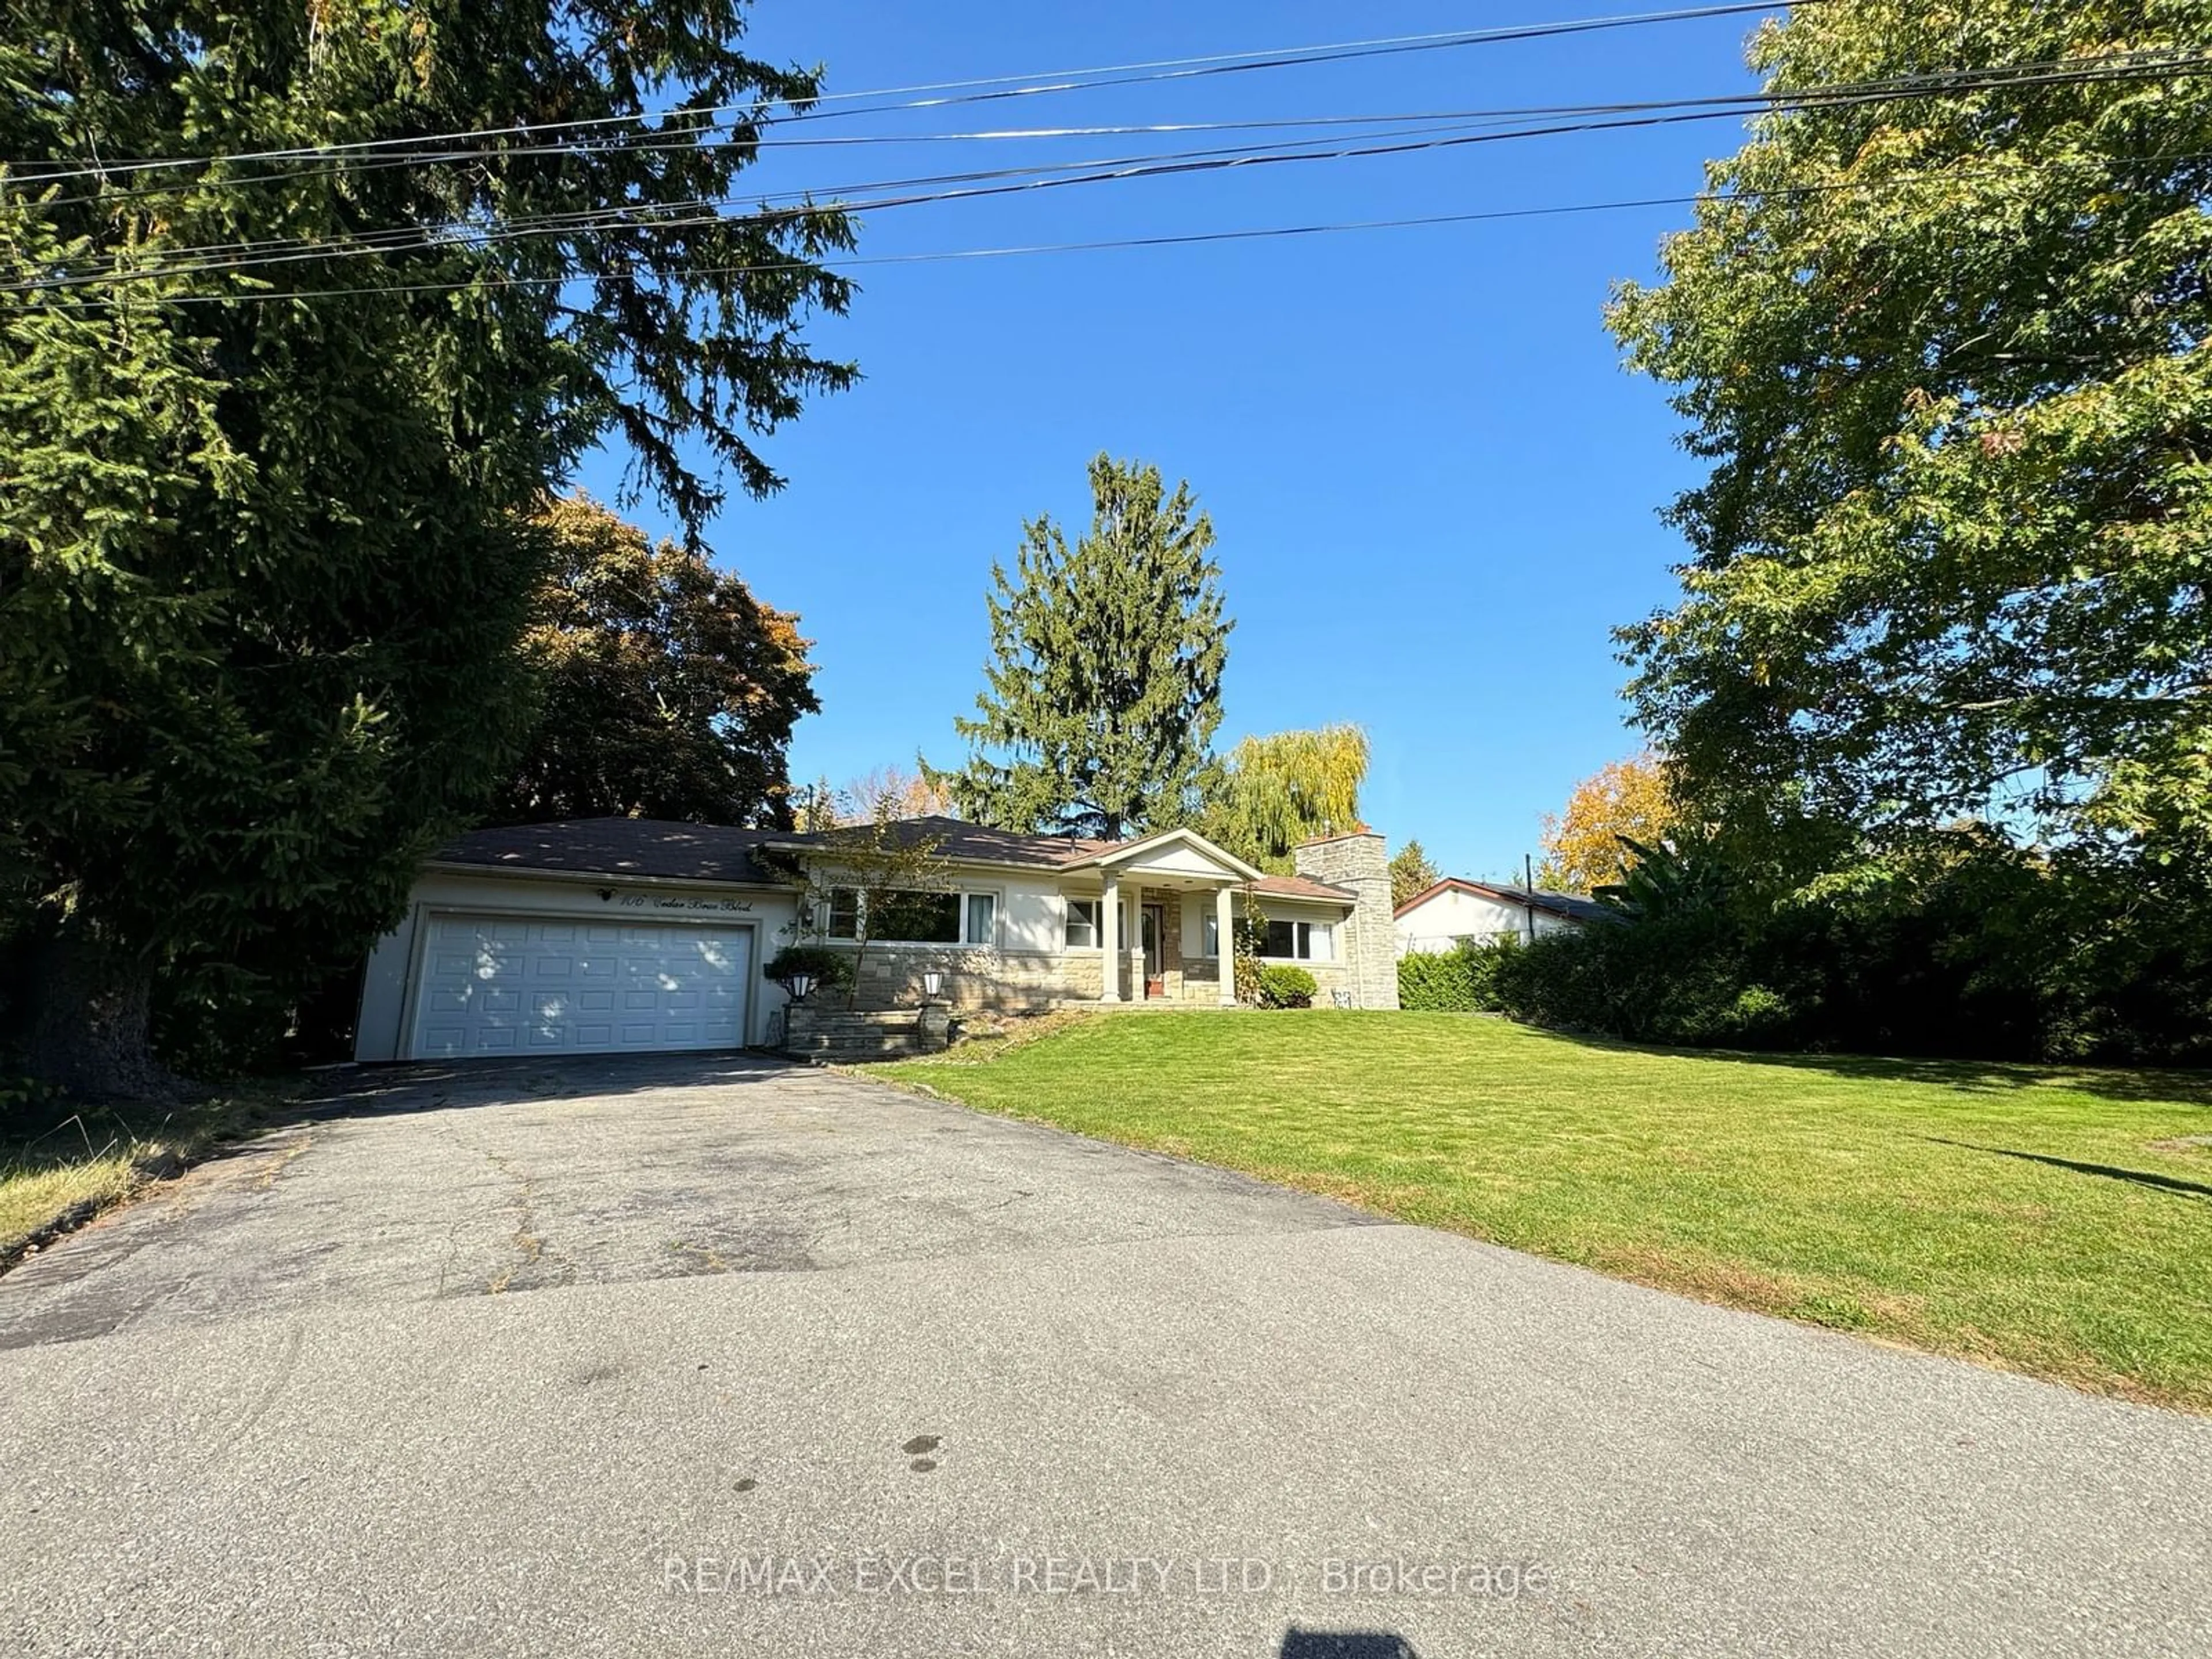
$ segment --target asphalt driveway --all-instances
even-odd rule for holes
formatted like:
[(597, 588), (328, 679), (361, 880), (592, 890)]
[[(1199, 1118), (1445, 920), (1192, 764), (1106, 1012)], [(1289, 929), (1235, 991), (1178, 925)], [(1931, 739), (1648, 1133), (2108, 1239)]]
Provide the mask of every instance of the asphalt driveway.
[(1684, 1301), (1205, 1170), (970, 1113), (838, 1076), (741, 1060), (661, 1059), (363, 1074), (319, 1117), (215, 1163), (0, 1278), (0, 1601), (12, 1650), (44, 1653), (1331, 1655), (1598, 1654), (2193, 1654), (2212, 1651), (2212, 1425)]

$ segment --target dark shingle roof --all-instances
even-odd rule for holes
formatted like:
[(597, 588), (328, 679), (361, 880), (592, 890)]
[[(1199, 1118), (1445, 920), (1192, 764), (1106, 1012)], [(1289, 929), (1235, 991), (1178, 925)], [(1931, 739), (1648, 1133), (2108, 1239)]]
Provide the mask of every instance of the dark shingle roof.
[[(1061, 836), (1035, 836), (1001, 831), (939, 814), (896, 820), (889, 827), (894, 835), (912, 836), (932, 836), (939, 839), (938, 855), (945, 859), (1035, 868), (1051, 868), (1093, 855), (1116, 844), (1110, 842)], [(766, 837), (773, 845), (800, 847), (817, 844), (838, 832), (799, 833)]]
[[(617, 817), (477, 830), (461, 837), (434, 855), (441, 863), (582, 874), (620, 875), (747, 884), (775, 884), (781, 879), (759, 856), (767, 849), (817, 847), (835, 834), (736, 830), (686, 823)], [(1047, 871), (1092, 857), (1118, 843), (1092, 839), (1012, 834), (940, 816), (898, 820), (891, 828), (894, 835), (937, 836), (939, 857), (952, 860)], [(1260, 893), (1349, 903), (1354, 896), (1345, 890), (1301, 877), (1270, 875), (1255, 884)]]
[(1303, 877), (1270, 874), (1263, 876), (1251, 885), (1259, 894), (1322, 900), (1350, 904), (1356, 902), (1356, 895), (1342, 888)]
[(625, 875), (757, 884), (772, 884), (777, 878), (757, 860), (756, 851), (775, 834), (684, 823), (618, 817), (483, 829), (469, 833), (436, 853), (436, 862), (591, 874)]

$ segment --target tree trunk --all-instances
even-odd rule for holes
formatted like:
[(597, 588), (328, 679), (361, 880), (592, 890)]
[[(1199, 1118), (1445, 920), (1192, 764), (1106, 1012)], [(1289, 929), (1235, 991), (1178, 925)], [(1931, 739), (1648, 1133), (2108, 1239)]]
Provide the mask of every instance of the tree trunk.
[(115, 951), (73, 920), (65, 923), (44, 949), (35, 986), (27, 1057), (33, 1077), (82, 1099), (166, 1102), (183, 1097), (180, 1082), (155, 1060), (150, 1046), (151, 963), (143, 957)]

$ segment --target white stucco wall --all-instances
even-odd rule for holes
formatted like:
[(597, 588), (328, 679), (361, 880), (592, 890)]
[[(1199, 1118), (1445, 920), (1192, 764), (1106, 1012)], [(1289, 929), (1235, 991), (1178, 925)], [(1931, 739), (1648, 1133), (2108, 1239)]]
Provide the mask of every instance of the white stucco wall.
[[(1504, 933), (1527, 939), (1530, 912), (1523, 906), (1451, 888), (1395, 919), (1400, 956), (1416, 951), (1443, 952), (1454, 949), (1461, 937), (1487, 939)], [(1535, 932), (1540, 935), (1571, 929), (1579, 924), (1539, 909), (1534, 915)]]
[(992, 884), (1003, 895), (1000, 907), (1001, 948), (1017, 951), (1057, 952), (1065, 947), (1065, 910), (1058, 887), (1049, 879), (1002, 873), (990, 878), (978, 875), (969, 878), (979, 885)]
[(621, 878), (432, 872), (417, 883), (401, 924), (377, 944), (367, 965), (356, 1036), (356, 1059), (372, 1061), (405, 1059), (422, 919), (430, 911), (664, 924), (690, 922), (724, 928), (750, 927), (754, 933), (747, 1041), (757, 1044), (767, 1041), (769, 1020), (785, 1000), (781, 988), (761, 977), (761, 969), (789, 939), (788, 928), (796, 912), (793, 896), (786, 890), (628, 880)]

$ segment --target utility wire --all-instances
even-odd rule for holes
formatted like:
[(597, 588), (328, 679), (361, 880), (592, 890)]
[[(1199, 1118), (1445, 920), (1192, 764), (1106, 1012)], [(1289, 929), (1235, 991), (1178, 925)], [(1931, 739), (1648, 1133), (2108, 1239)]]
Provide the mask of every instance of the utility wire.
[[(993, 170), (972, 176), (966, 187), (875, 198), (849, 204), (814, 204), (764, 216), (793, 219), (827, 210), (863, 214), (902, 207), (1247, 166), (1371, 157), (1521, 139), (1721, 118), (1742, 112), (1731, 106), (1517, 129), (1424, 136), (1420, 128), (1326, 149), (1298, 149), (1304, 139), (1274, 144)], [(567, 236), (621, 229), (665, 231), (717, 224), (738, 198), (724, 198), (601, 210), (484, 226), (397, 227), (334, 243), (277, 239), (258, 245), (212, 245), (170, 250), (160, 263), (137, 270), (87, 272), (0, 285), (0, 291), (95, 286), (179, 276), (227, 272), (276, 264), (428, 249), (454, 250), (536, 236)], [(2128, 78), (2148, 72), (2162, 78), (2188, 69), (2212, 68), (2209, 56), (2143, 71), (2107, 66), (2061, 70), (2042, 64), (2017, 66), (2039, 71), (2000, 81), (1994, 71), (1976, 71), (1968, 89)], [(1821, 106), (1896, 100), (1893, 83), (1870, 83), (1867, 90), (1842, 87), (1818, 89), (1814, 101)], [(1952, 94), (1960, 90), (1960, 76), (1945, 76), (1912, 95)], [(960, 181), (958, 174), (913, 183)]]
[[(2014, 84), (2008, 77), (2034, 69), (2070, 75), (2087, 65), (2154, 72), (2191, 61), (2170, 50), (2114, 53), (2095, 59), (2075, 58), (1946, 71), (1789, 92), (1756, 90), (1696, 98), (1384, 114), (1351, 114), (1248, 120), (1006, 129), (921, 134), (872, 133), (823, 137), (726, 137), (713, 129), (640, 133), (583, 148), (574, 143), (412, 152), (307, 170), (202, 179), (199, 187), (227, 190), (361, 174), (396, 167), (446, 166), (480, 160), (508, 163), (519, 159), (550, 155), (611, 156), (673, 153), (708, 147), (708, 140), (744, 146), (751, 158), (775, 149), (964, 142), (1015, 142), (1112, 136), (1173, 136), (1193, 132), (1276, 130), (1636, 112), (1642, 110), (1709, 106), (1743, 112), (1811, 106), (1826, 99), (1863, 89), (1936, 86), (1955, 91)], [(173, 186), (143, 185), (41, 198), (31, 205), (43, 209), (174, 194)], [(10, 181), (0, 173), (0, 191), (13, 183), (46, 184), (69, 175), (47, 172)], [(220, 155), (205, 159), (228, 162), (248, 158)]]
[[(791, 122), (908, 111), (1140, 83), (1355, 60), (1364, 58), (1571, 35), (1635, 27), (1774, 11), (1784, 0), (1731, 0), (1730, 3), (1660, 11), (1237, 52), (955, 81), (828, 95), (800, 100), (769, 98), (714, 106), (693, 106), (541, 125), (524, 124), (319, 146), (283, 148), (220, 155), (88, 160), (74, 168), (49, 170), (44, 159), (17, 159), (0, 163), (38, 182), (225, 162), (309, 161), (416, 146), (513, 137), (535, 137), (655, 122), (688, 121), (740, 112), (756, 123), (779, 102), (795, 107)], [(896, 104), (825, 110), (823, 104), (945, 91), (965, 95), (920, 98)]]
[[(2116, 79), (2122, 72), (2141, 69), (2149, 79), (2186, 70), (2204, 60), (2176, 59), (2172, 53), (2138, 52), (1948, 71), (1778, 93), (1759, 90), (1704, 97), (1573, 106), (1540, 106), (1395, 115), (1341, 115), (1243, 122), (1183, 123), (926, 135), (921, 139), (1017, 140), (1036, 137), (1144, 135), (1416, 122), (1437, 124), (1431, 130), (1504, 125), (1516, 118), (1637, 113), (1646, 111), (1709, 108), (1728, 114), (1811, 108), (1877, 91), (1905, 93), (1928, 88), (1948, 93), (2050, 83), (2040, 72), (2067, 79), (2092, 66)], [(468, 158), (468, 152), (449, 155), (424, 155), (400, 161), (324, 168), (319, 172), (201, 181), (201, 187), (228, 188), (363, 171), (368, 166), (425, 166)], [(812, 200), (817, 194), (902, 188), (990, 176), (981, 173), (831, 187), (827, 192), (807, 189), (745, 196), (746, 201)], [(143, 186), (40, 199), (18, 205), (33, 211), (92, 202), (108, 203), (172, 192), (167, 186)], [(171, 256), (250, 252), (268, 246), (302, 244), (306, 238), (185, 246), (165, 251)], [(870, 134), (831, 139), (759, 140), (754, 149), (780, 146), (916, 142), (896, 135)], [(599, 155), (690, 147), (697, 135), (686, 135), (678, 144), (659, 140), (626, 142), (594, 151)], [(647, 212), (698, 204), (708, 198), (672, 203), (636, 204), (635, 211)], [(397, 228), (408, 234), (438, 234), (412, 224)], [(1115, 162), (1096, 161), (1071, 166), (1107, 166)], [(1012, 172), (1051, 170), (1041, 165)], [(4, 199), (6, 180), (0, 177), (0, 199)], [(359, 236), (380, 236), (386, 233), (368, 230)], [(505, 157), (538, 152), (510, 150)], [(572, 146), (547, 147), (568, 152)]]
[[(1892, 173), (1878, 180), (1862, 179), (1402, 217), (1322, 222), (1097, 240), (827, 258), (817, 262), (796, 259), (692, 267), (684, 274), (697, 276), (761, 274), (982, 260), (1066, 253), (1143, 249), (1515, 221), (1664, 208), (1800, 198), (1850, 191), (1878, 190), (1960, 170), (1955, 162)], [(275, 290), (156, 296), (155, 303), (178, 306), (362, 298), (453, 293), (473, 289), (550, 289), (574, 283), (637, 282), (653, 272), (605, 271), (537, 276), (480, 273), (465, 280), (362, 285), (350, 288)], [(2170, 165), (2212, 160), (2212, 150), (2102, 159), (2106, 167)], [(105, 308), (100, 301), (58, 296), (41, 302), (94, 313)], [(2083, 167), (2082, 161), (2067, 158), (2022, 164), (2010, 172)]]

